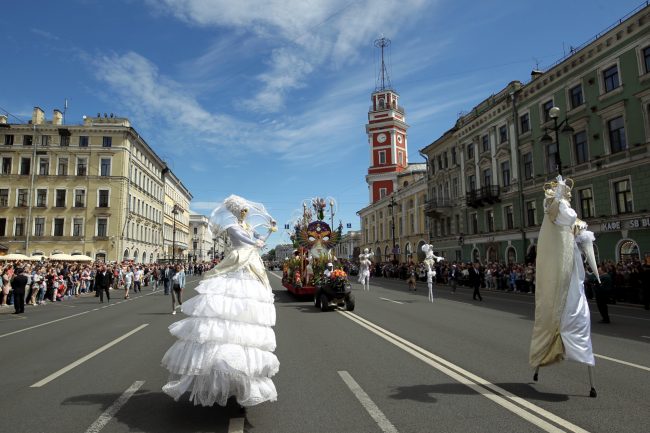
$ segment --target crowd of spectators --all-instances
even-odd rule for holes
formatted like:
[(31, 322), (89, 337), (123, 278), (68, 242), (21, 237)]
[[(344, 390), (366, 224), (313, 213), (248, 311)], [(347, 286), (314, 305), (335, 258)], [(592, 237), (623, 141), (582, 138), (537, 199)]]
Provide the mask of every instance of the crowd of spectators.
[[(611, 277), (612, 287), (608, 296), (611, 303), (621, 302), (638, 303), (643, 303), (646, 309), (650, 309), (650, 265), (638, 261), (618, 262), (606, 261), (601, 263)], [(533, 263), (524, 264), (520, 263), (509, 264), (493, 262), (480, 265), (481, 281), (482, 288), (514, 292), (535, 293), (536, 270)], [(419, 281), (426, 281), (426, 270), (423, 263), (417, 264), (410, 261), (397, 264), (392, 262), (373, 263), (372, 270), (372, 275), (376, 277), (393, 278), (407, 280), (414, 271)], [(442, 261), (436, 264), (436, 283), (443, 284), (464, 286), (469, 286), (469, 273), (472, 263)], [(595, 283), (588, 277), (584, 288), (589, 299), (593, 297)]]
[[(104, 265), (110, 276), (110, 288), (114, 290), (123, 290), (127, 299), (129, 287), (134, 290), (149, 286), (154, 290), (161, 288), (170, 283), (170, 272), (176, 270), (172, 264), (140, 264), (129, 262), (107, 264), (103, 262), (88, 263), (78, 262), (57, 262), (45, 260), (40, 262), (0, 262), (1, 289), (0, 308), (6, 308), (14, 303), (14, 295), (11, 282), (18, 273), (28, 276), (28, 284), (25, 291), (25, 304), (35, 306), (64, 301), (80, 297), (85, 294), (95, 293), (95, 283), (97, 274)], [(201, 263), (180, 263), (186, 275), (199, 275), (215, 266), (211, 261)]]

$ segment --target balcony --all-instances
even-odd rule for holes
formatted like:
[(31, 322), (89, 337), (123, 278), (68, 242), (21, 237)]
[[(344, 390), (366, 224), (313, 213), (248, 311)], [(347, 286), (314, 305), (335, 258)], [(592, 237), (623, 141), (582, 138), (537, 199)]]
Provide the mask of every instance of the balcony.
[(500, 186), (486, 186), (481, 188), (468, 192), (466, 196), (466, 202), (467, 206), (471, 207), (476, 208), (500, 202)]
[(454, 200), (445, 197), (443, 198), (433, 199), (425, 201), (425, 206), (424, 211), (426, 216), (432, 217), (436, 217), (442, 215), (444, 210), (454, 207)]

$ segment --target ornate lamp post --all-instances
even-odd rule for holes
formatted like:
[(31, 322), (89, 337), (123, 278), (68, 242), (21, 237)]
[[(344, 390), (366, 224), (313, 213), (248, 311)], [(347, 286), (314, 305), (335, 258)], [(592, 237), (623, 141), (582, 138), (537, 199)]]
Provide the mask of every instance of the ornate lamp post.
[[(555, 134), (555, 141), (557, 148), (555, 155), (557, 170), (559, 175), (562, 175), (562, 165), (560, 156), (559, 137), (560, 128), (562, 133), (573, 133), (574, 129), (568, 124), (568, 117), (558, 123), (558, 118), (561, 112), (560, 108), (554, 106), (549, 111), (549, 117), (553, 119), (554, 124), (551, 128)], [(547, 146), (551, 144), (553, 140), (546, 129), (544, 136), (539, 140), (543, 145)]]

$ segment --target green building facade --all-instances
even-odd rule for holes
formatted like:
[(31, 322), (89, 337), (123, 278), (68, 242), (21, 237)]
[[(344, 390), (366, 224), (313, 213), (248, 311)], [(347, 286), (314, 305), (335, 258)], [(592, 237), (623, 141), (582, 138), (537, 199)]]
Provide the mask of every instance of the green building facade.
[(450, 260), (469, 261), (531, 262), (535, 259), (537, 238), (543, 217), (543, 185), (558, 175), (560, 160), (562, 175), (574, 181), (572, 204), (579, 217), (587, 222), (596, 235), (596, 252), (599, 260), (650, 260), (650, 7), (643, 7), (633, 12), (597, 37), (575, 50), (545, 71), (533, 71), (529, 83), (512, 82), (459, 118), (455, 125), (438, 139), (422, 150), (428, 161), (428, 200), (425, 207), (431, 238), (436, 248)]

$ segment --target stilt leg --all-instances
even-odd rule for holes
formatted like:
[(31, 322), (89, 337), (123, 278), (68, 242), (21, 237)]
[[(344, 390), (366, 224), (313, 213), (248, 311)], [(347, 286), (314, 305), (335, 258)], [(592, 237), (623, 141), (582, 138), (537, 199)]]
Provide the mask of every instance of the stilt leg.
[(594, 377), (593, 370), (593, 366), (588, 366), (589, 377), (590, 387), (590, 397), (594, 398), (597, 397), (597, 393), (595, 389)]
[(536, 367), (533, 378), (533, 379), (536, 383), (538, 381), (538, 377), (539, 367), (540, 366)]

